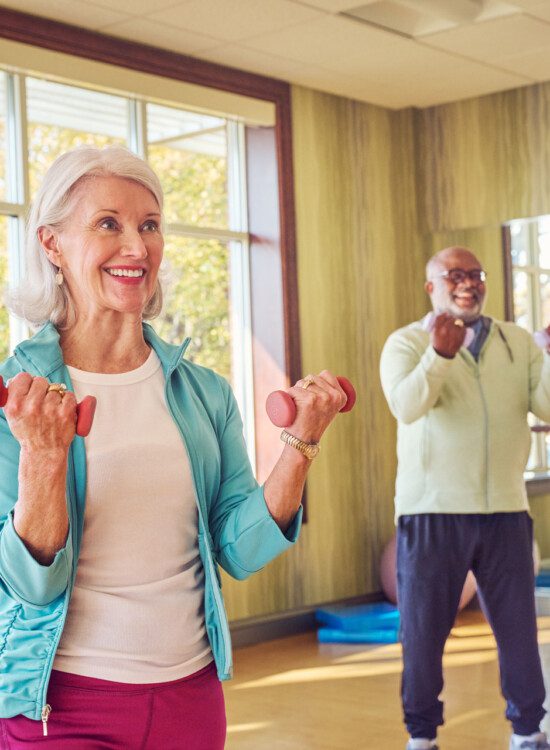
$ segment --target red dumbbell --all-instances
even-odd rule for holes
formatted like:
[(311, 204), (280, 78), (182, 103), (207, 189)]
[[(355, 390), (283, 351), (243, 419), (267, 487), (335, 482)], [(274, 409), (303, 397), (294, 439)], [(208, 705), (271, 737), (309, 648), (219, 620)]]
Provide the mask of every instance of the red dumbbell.
[[(288, 427), (294, 422), (296, 415), (296, 406), (294, 401), (289, 394), (281, 390), (277, 390), (268, 395), (266, 402), (266, 410), (269, 417), (273, 424), (278, 427)], [(342, 376), (338, 376), (337, 379), (347, 398), (345, 405), (340, 410), (341, 413), (348, 412), (354, 407), (356, 400), (356, 392), (353, 386), (349, 380)]]
[[(95, 397), (91, 396), (87, 396), (76, 406), (77, 417), (76, 434), (82, 437), (86, 437), (89, 433), (91, 428), (95, 412), (97, 402)], [(0, 407), (4, 407), (7, 402), (9, 393), (8, 388), (4, 386), (2, 377), (0, 375)]]

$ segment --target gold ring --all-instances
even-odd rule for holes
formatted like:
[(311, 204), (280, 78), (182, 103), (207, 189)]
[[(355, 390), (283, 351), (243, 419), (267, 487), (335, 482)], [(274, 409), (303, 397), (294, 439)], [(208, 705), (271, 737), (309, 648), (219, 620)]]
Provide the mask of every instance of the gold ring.
[(454, 325), (460, 327), (464, 327), (464, 323), (462, 319), (458, 318), (454, 320)]
[(314, 384), (314, 379), (313, 375), (307, 375), (303, 380), (303, 382), (301, 386), (303, 389), (307, 389), (313, 382)]
[(65, 394), (67, 389), (67, 386), (63, 383), (53, 383), (49, 385), (47, 389), (47, 393), (52, 392), (58, 392), (62, 399)]

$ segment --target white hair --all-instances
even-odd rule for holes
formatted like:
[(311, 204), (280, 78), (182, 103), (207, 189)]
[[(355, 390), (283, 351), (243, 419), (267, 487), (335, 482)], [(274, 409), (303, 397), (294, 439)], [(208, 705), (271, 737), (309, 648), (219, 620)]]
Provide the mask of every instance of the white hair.
[[(96, 177), (113, 176), (131, 180), (143, 186), (153, 194), (162, 214), (163, 194), (159, 179), (147, 163), (124, 147), (114, 146), (103, 148), (84, 146), (67, 152), (58, 157), (46, 172), (27, 219), (25, 249), (25, 278), (15, 290), (8, 294), (8, 308), (35, 328), (49, 321), (60, 326), (66, 325), (76, 313), (66, 284), (56, 285), (55, 277), (58, 269), (47, 257), (40, 243), (38, 232), (41, 227), (60, 228), (68, 218), (74, 205), (73, 200), (75, 189), (84, 180)], [(162, 307), (162, 291), (158, 279), (155, 292), (143, 310), (143, 318), (152, 318), (159, 314)]]

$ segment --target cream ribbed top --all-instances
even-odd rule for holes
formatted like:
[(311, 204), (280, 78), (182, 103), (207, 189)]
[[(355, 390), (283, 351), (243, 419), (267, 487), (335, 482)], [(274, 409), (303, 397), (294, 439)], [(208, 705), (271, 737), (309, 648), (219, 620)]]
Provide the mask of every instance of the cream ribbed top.
[(204, 573), (198, 551), (198, 524), (195, 492), (188, 458), (179, 432), (167, 409), (164, 393), (164, 378), (158, 356), (152, 351), (146, 362), (136, 370), (120, 374), (99, 374), (68, 368), (78, 401), (88, 394), (97, 397), (97, 409), (92, 429), (85, 441), (87, 461), (87, 490), (83, 537), (75, 585), (62, 638), (54, 662), (54, 669), (97, 678), (132, 683), (149, 683), (179, 679), (200, 669), (213, 660), (204, 627), (203, 601)]

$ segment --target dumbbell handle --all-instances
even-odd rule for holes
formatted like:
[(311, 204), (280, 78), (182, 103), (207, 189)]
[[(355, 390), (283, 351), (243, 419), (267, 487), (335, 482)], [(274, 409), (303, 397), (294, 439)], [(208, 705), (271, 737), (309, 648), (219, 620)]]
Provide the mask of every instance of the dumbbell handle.
[[(269, 417), (273, 424), (278, 427), (288, 427), (293, 423), (296, 417), (296, 406), (292, 397), (286, 392), (281, 390), (277, 390), (268, 395), (266, 402), (266, 410)], [(346, 403), (340, 410), (340, 412), (348, 412), (354, 407), (356, 400), (356, 392), (353, 386), (349, 380), (342, 376), (338, 376), (337, 379), (341, 388), (345, 392), (347, 399)]]
[[(86, 396), (81, 402), (77, 404), (76, 411), (77, 415), (76, 434), (82, 437), (86, 437), (89, 433), (92, 425), (97, 401), (95, 397), (91, 396)], [(8, 400), (9, 393), (8, 388), (4, 386), (2, 377), (0, 375), (0, 407), (4, 407)]]

